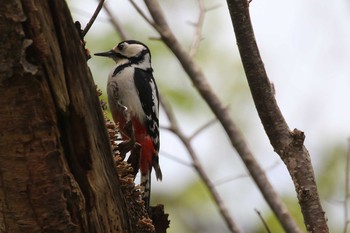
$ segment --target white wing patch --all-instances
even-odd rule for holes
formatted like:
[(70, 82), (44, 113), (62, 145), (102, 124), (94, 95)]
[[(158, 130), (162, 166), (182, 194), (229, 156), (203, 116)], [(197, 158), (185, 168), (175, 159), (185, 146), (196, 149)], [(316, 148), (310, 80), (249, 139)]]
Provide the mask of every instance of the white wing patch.
[(151, 79), (150, 83), (152, 91), (152, 97), (154, 104), (152, 108), (153, 112), (155, 112), (155, 113), (157, 117), (158, 119), (159, 117), (159, 111), (158, 113), (159, 109), (158, 108), (159, 104), (157, 96), (157, 92), (156, 87), (153, 79), (152, 81)]

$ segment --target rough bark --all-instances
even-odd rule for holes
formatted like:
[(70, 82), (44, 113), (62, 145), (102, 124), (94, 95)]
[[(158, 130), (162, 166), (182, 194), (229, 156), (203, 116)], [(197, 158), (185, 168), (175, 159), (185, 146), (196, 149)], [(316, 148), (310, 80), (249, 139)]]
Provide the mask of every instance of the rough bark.
[(52, 1), (36, 0), (2, 0), (0, 6), (0, 171), (0, 232), (133, 232), (134, 225), (130, 224), (115, 168), (108, 137), (95, 86), (86, 63), (85, 55), (65, 1), (59, 0)]
[(320, 202), (310, 157), (308, 152), (304, 145), (304, 133), (296, 129), (293, 131), (290, 130), (278, 106), (275, 98), (273, 89), (269, 80), (257, 47), (249, 13), (249, 2), (246, 0), (227, 0), (228, 5), (239, 50), (246, 75), (256, 108), (266, 133), (270, 139), (270, 143), (286, 165), (294, 183), (299, 202), (304, 218), (305, 225), (308, 232), (321, 233), (329, 232), (325, 215)]

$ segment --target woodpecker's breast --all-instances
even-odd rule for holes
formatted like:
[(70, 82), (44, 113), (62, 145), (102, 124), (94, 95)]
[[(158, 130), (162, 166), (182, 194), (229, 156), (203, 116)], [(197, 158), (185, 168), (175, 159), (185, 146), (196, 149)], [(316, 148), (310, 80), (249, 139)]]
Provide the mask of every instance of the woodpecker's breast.
[(129, 112), (132, 117), (137, 117), (142, 123), (146, 116), (143, 110), (136, 87), (134, 81), (135, 69), (132, 67), (127, 67), (118, 72), (119, 73), (114, 74), (115, 69), (113, 69), (109, 76), (107, 87), (108, 100), (110, 107), (111, 111), (120, 111), (119, 104), (123, 105), (127, 107)]

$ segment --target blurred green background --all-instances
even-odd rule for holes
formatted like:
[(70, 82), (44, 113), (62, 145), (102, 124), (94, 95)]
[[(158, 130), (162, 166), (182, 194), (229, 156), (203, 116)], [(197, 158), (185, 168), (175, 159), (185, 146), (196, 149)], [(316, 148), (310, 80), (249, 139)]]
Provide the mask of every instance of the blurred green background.
[[(251, 15), (256, 37), (267, 72), (276, 89), (276, 99), (291, 129), (298, 128), (306, 133), (306, 145), (312, 157), (323, 206), (329, 221), (331, 232), (343, 232), (344, 224), (344, 210), (347, 138), (349, 137), (350, 63), (350, 5), (346, 0), (324, 1), (261, 1), (253, 0), (250, 5)], [(231, 115), (245, 136), (256, 158), (265, 170), (271, 182), (297, 220), (302, 224), (302, 220), (293, 185), (284, 165), (274, 152), (264, 132), (251, 98), (238, 53), (228, 12), (225, 1), (207, 0), (204, 5), (207, 9), (216, 8), (206, 12), (201, 41), (195, 59), (203, 70), (211, 85), (222, 101), (229, 109)], [(186, 233), (229, 232), (198, 175), (190, 165), (191, 161), (186, 151), (178, 139), (166, 129), (162, 129), (160, 160), (164, 178), (163, 182), (153, 181), (152, 202), (165, 204), (165, 211), (170, 214), (171, 223), (169, 233), (185, 232)], [(246, 170), (218, 123), (214, 123), (193, 140), (193, 145), (200, 158), (202, 164), (214, 183), (234, 219), (245, 232), (260, 233), (267, 232), (254, 209), (260, 211), (272, 232), (283, 232), (255, 185), (247, 174)], [(193, 87), (191, 82), (172, 53), (160, 41), (150, 39), (159, 35), (141, 18), (128, 1), (117, 1), (107, 0), (106, 3), (130, 38), (142, 41), (150, 47), (155, 77), (161, 93), (171, 104), (182, 130), (189, 135), (214, 117)], [(195, 29), (193, 25), (197, 20), (199, 12), (197, 1), (180, 0), (176, 1), (164, 0), (160, 3), (175, 34), (184, 47), (189, 49), (193, 40)], [(85, 39), (92, 54), (110, 49), (120, 41), (120, 37), (109, 22), (107, 13), (102, 11)], [(87, 0), (70, 0), (69, 3), (74, 20), (79, 20), (84, 28), (99, 1)], [(93, 57), (89, 62), (96, 84), (104, 91), (108, 74), (114, 65), (112, 60)], [(169, 126), (165, 115), (161, 110), (160, 125), (164, 127)], [(146, 9), (141, 1), (135, 1), (142, 9)], [(173, 160), (172, 156), (181, 161)]]

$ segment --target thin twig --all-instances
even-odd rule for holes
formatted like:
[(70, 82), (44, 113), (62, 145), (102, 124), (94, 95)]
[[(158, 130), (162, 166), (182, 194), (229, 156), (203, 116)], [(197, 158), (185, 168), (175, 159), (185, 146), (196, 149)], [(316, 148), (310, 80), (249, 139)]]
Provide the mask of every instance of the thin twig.
[(160, 129), (167, 130), (168, 131), (172, 131), (172, 129), (167, 126), (160, 125), (159, 128)]
[(217, 122), (217, 118), (213, 118), (215, 119), (212, 119), (200, 127), (188, 137), (188, 140), (192, 141), (194, 138), (204, 130), (206, 129), (210, 126), (216, 122)]
[(214, 10), (222, 6), (220, 5), (222, 4), (217, 4), (215, 5), (214, 5), (210, 7), (206, 7), (206, 11), (208, 11), (206, 12)]
[(204, 21), (206, 10), (205, 11), (204, 1), (202, 0), (197, 0), (198, 5), (199, 9), (199, 14), (197, 22), (195, 24), (195, 31), (194, 38), (191, 45), (189, 53), (190, 57), (194, 57), (198, 49), (200, 42), (202, 38), (202, 29)]
[(234, 222), (218, 192), (216, 190), (213, 183), (212, 183), (201, 164), (196, 153), (195, 152), (189, 140), (180, 129), (174, 114), (169, 104), (162, 98), (160, 98), (160, 103), (163, 109), (166, 114), (171, 125), (170, 128), (177, 136), (181, 141), (187, 150), (193, 162), (193, 166), (206, 186), (208, 190), (215, 202), (221, 214), (225, 220), (231, 232), (236, 233), (241, 232)]
[(195, 28), (194, 38), (193, 38), (189, 53), (190, 57), (193, 58), (197, 52), (201, 41), (203, 39), (202, 36), (202, 32), (205, 16), (207, 12), (215, 9), (219, 7), (221, 5), (215, 5), (211, 7), (207, 8), (205, 7), (204, 2), (203, 0), (197, 0), (199, 9), (199, 15), (196, 23), (194, 23), (192, 24), (196, 27)]
[(104, 4), (103, 7), (106, 12), (108, 15), (111, 23), (115, 29), (116, 29), (120, 36), (122, 40), (124, 40), (128, 39), (128, 37), (125, 31), (121, 26), (118, 19), (117, 19), (115, 15), (113, 15), (108, 6), (106, 5), (108, 4)]
[(348, 147), (346, 159), (346, 166), (345, 185), (345, 191), (344, 210), (344, 215), (345, 221), (343, 233), (347, 233), (350, 222), (349, 216), (350, 196), (350, 174), (350, 137), (348, 140)]
[(268, 233), (271, 233), (270, 229), (269, 228), (269, 227), (264, 219), (261, 214), (259, 210), (255, 209), (254, 208), (255, 211), (258, 215), (264, 226)]
[(175, 156), (169, 153), (164, 151), (160, 151), (161, 156), (163, 157), (163, 156), (168, 158), (169, 159), (170, 159), (182, 165), (189, 167), (193, 167), (193, 164), (191, 163), (186, 162), (178, 158), (178, 156)]
[(152, 27), (157, 28), (157, 25), (148, 18), (141, 9), (133, 0), (129, 0), (129, 1), (133, 6), (138, 13), (145, 19), (143, 20), (147, 20), (145, 21), (152, 26)]
[(180, 44), (172, 32), (167, 23), (158, 1), (150, 0), (145, 0), (146, 5), (151, 14), (156, 26), (155, 28), (160, 35), (163, 41), (173, 52), (191, 79), (195, 87), (209, 106), (222, 125), (230, 139), (232, 145), (237, 151), (260, 190), (266, 200), (286, 231), (292, 233), (300, 233), (301, 231), (298, 226), (277, 194), (268, 180), (266, 175), (253, 156), (243, 136), (233, 121), (222, 103), (213, 91), (199, 66), (194, 61)]
[(84, 29), (82, 33), (82, 37), (86, 37), (85, 36), (93, 24), (99, 13), (102, 8), (103, 4), (104, 4), (104, 0), (100, 0), (98, 5), (93, 15)]
[[(76, 7), (72, 6), (69, 7), (72, 13), (83, 17), (89, 19), (91, 16), (91, 12), (86, 11)], [(95, 21), (100, 21), (98, 22), (105, 23), (110, 21), (107, 18), (99, 16)]]
[[(241, 174), (239, 175), (227, 177), (222, 178), (216, 181), (214, 181), (215, 186), (218, 186), (226, 183), (229, 182), (242, 178), (247, 178), (252, 176), (249, 174)], [(277, 167), (280, 163), (279, 159), (278, 161), (277, 161), (268, 167), (264, 169), (270, 171)]]

